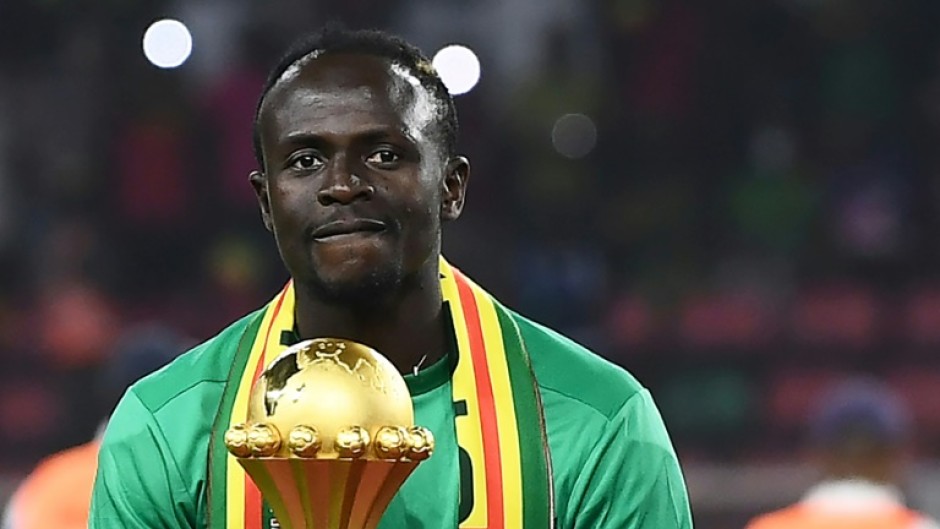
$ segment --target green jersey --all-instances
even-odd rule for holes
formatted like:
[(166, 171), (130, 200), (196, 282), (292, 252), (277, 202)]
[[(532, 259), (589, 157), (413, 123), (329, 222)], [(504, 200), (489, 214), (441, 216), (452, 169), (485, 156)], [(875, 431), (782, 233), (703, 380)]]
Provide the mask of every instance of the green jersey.
[[(553, 331), (512, 313), (528, 350), (541, 395), (552, 467), (556, 521), (558, 529), (620, 529), (625, 528), (692, 529), (686, 490), (678, 462), (661, 419), (648, 391), (626, 372)], [(219, 344), (236, 343), (248, 324), (250, 315), (130, 388), (113, 415), (103, 441), (91, 509), (89, 529), (177, 529), (206, 527), (209, 440), (235, 352)], [(454, 347), (442, 359), (415, 375), (404, 376), (413, 398), (415, 423), (430, 428), (436, 439), (434, 456), (421, 464), (395, 496), (382, 519), (379, 529), (456, 529), (472, 505), (472, 484), (460, 482), (472, 478), (472, 473), (462, 469), (453, 419), (461, 411), (452, 400), (451, 377), (458, 353)]]

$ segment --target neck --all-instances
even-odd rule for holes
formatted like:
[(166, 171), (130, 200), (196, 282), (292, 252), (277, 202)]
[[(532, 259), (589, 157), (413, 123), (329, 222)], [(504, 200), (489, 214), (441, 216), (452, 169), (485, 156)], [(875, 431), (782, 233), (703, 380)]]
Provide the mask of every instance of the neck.
[(442, 300), (438, 269), (436, 265), (404, 282), (399, 290), (384, 297), (366, 307), (345, 305), (325, 301), (315, 294), (316, 290), (300, 284), (295, 285), (296, 299), (295, 311), (296, 325), (301, 338), (331, 337), (351, 340), (370, 346), (387, 358), (403, 373), (409, 373), (424, 359), (425, 366), (442, 356), (446, 346), (446, 335), (443, 321)]

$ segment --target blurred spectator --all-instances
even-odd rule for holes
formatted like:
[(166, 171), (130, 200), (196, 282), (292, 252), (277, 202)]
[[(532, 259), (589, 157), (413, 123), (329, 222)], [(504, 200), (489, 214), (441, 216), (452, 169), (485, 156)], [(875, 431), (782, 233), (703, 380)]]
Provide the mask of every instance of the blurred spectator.
[(809, 425), (808, 439), (815, 461), (822, 474), (822, 480), (808, 491), (799, 502), (792, 506), (757, 518), (748, 525), (748, 529), (935, 529), (939, 527), (935, 522), (906, 506), (899, 489), (904, 474), (912, 432), (908, 413), (901, 401), (888, 387), (870, 379), (857, 379), (843, 382), (822, 397)]
[(39, 330), (40, 348), (54, 366), (60, 370), (78, 369), (95, 365), (103, 361), (111, 347), (117, 330), (117, 321), (113, 308), (101, 292), (90, 285), (76, 281), (64, 281), (50, 283), (41, 299), (39, 307), (39, 319), (41, 326)]
[[(186, 74), (194, 77), (194, 81), (199, 85), (211, 84), (228, 70), (240, 64), (244, 54), (240, 45), (241, 29), (245, 22), (249, 2), (245, 0), (188, 0), (174, 2), (176, 12), (180, 19), (185, 21), (199, 47), (199, 53), (194, 54), (190, 60), (191, 67), (186, 69)], [(242, 89), (249, 89), (249, 85)]]
[(44, 529), (48, 528), (67, 529), (82, 529), (87, 527), (88, 508), (91, 498), (91, 492), (97, 466), (98, 442), (96, 440), (61, 452), (47, 458), (31, 473), (13, 496), (5, 514), (0, 529)]
[[(388, 8), (395, 16), (394, 27), (403, 34), (413, 36), (415, 43), (430, 55), (444, 45), (455, 43), (468, 44), (479, 51), (487, 61), (483, 76), (486, 82), (503, 89), (512, 90), (521, 83), (527, 82), (544, 71), (546, 63), (557, 59), (556, 53), (560, 52), (573, 62), (577, 76), (593, 73), (601, 67), (596, 15), (591, 3), (574, 0), (467, 0), (442, 2), (438, 0), (412, 0), (402, 3), (401, 9)], [(544, 46), (546, 38), (553, 33), (560, 36), (564, 48), (546, 53)], [(507, 99), (501, 98), (492, 102), (499, 107), (507, 107)], [(559, 78), (554, 81), (571, 80), (566, 78)]]
[(119, 208), (121, 218), (130, 221), (135, 229), (147, 232), (162, 233), (179, 227), (179, 223), (191, 201), (191, 191), (192, 183), (187, 181), (185, 131), (180, 115), (180, 110), (169, 105), (165, 108), (153, 108), (143, 115), (132, 118), (121, 132), (117, 148), (117, 162), (118, 182), (115, 206)]
[(256, 168), (251, 135), (246, 132), (251, 130), (257, 102), (257, 95), (264, 82), (264, 74), (246, 64), (234, 66), (223, 73), (207, 88), (204, 98), (204, 111), (213, 127), (211, 135), (217, 143), (219, 166), (208, 168), (217, 180), (207, 187), (221, 191), (222, 203), (239, 207), (242, 211), (256, 207), (256, 198), (247, 179), (250, 172)]
[(773, 123), (766, 123), (757, 127), (749, 140), (747, 166), (733, 179), (728, 191), (728, 210), (733, 232), (738, 238), (737, 243), (754, 253), (767, 255), (776, 260), (784, 260), (803, 251), (811, 224), (817, 214), (816, 207), (819, 201), (810, 174), (801, 164), (805, 163), (801, 157), (796, 132), (790, 127)]
[[(7, 123), (0, 121), (0, 255), (6, 248), (12, 239), (13, 234), (14, 218), (13, 201), (11, 196), (13, 188), (9, 152), (10, 131)], [(8, 103), (1, 95), (5, 92), (0, 84), (0, 114), (8, 114)]]
[[(93, 483), (96, 474), (98, 449), (103, 426), (93, 440), (53, 455), (43, 460), (19, 486), (6, 509), (0, 529), (81, 529), (86, 527)], [(159, 324), (149, 324), (130, 328), (123, 333), (115, 350), (113, 361), (103, 373), (99, 386), (103, 394), (104, 407), (92, 406), (100, 410), (108, 409), (100, 415), (106, 417), (126, 388), (139, 378), (159, 368), (192, 345), (192, 341)], [(87, 406), (95, 401), (85, 398), (84, 402)]]

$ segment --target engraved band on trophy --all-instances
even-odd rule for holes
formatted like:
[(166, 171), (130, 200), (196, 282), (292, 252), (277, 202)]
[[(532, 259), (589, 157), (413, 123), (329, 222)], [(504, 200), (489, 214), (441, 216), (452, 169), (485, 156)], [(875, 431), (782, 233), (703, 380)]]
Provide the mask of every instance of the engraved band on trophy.
[(392, 363), (369, 347), (352, 341), (326, 338), (304, 341), (288, 349), (268, 366), (251, 390), (247, 423), (235, 425), (226, 432), (225, 444), (260, 490), (283, 529), (375, 529), (394, 495), (418, 464), (432, 454), (434, 443), (430, 430), (414, 425), (414, 414), (410, 394), (402, 377)]

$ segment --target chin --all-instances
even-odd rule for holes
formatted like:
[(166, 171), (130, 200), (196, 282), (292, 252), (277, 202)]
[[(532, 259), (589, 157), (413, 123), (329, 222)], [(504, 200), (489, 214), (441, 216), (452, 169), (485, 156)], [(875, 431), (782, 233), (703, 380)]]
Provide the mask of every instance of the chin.
[(327, 303), (339, 305), (370, 305), (394, 295), (401, 287), (404, 279), (401, 267), (393, 264), (376, 265), (362, 262), (347, 262), (338, 267), (314, 267), (315, 274), (308, 283), (317, 296)]

